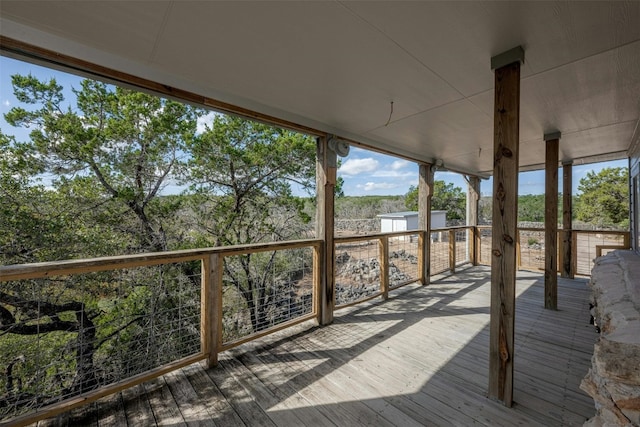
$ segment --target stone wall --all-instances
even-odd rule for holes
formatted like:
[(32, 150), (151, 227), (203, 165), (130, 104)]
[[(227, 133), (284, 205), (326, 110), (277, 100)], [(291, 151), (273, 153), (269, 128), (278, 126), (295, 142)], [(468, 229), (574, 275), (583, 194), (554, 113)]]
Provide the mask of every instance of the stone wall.
[(594, 347), (592, 366), (580, 387), (593, 397), (597, 411), (596, 416), (585, 423), (585, 426), (640, 426), (640, 256), (631, 251), (615, 251), (596, 259), (590, 282), (592, 290), (593, 316), (600, 330), (600, 336)]

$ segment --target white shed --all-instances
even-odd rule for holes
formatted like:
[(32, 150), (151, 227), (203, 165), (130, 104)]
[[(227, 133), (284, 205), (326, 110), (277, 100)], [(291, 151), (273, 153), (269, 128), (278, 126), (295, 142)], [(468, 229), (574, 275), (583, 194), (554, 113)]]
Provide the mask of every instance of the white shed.
[[(381, 222), (381, 232), (385, 233), (402, 231), (417, 230), (418, 228), (418, 211), (408, 211), (406, 212), (399, 212), (377, 215)], [(431, 212), (431, 229), (446, 227), (446, 210), (435, 210)]]

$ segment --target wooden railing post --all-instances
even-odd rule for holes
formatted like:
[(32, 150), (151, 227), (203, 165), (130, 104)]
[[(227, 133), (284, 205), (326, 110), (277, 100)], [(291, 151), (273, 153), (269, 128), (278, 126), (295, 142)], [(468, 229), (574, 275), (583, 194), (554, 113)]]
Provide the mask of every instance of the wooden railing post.
[(422, 285), (427, 285), (424, 281), (425, 276), (429, 273), (426, 272), (428, 271), (425, 260), (427, 259), (425, 255), (425, 251), (426, 245), (430, 245), (430, 238), (426, 231), (422, 230), (419, 230), (418, 235), (418, 256), (417, 254), (418, 262), (418, 277)]
[(221, 343), (222, 305), (221, 297), (222, 279), (222, 270), (221, 265), (222, 259), (219, 254), (212, 254), (202, 258), (201, 273), (201, 350), (207, 357), (203, 361), (207, 369), (216, 366), (218, 362), (218, 349)]
[[(380, 273), (380, 284), (381, 288), (382, 298), (384, 300), (388, 299), (389, 285), (389, 263), (389, 236), (383, 236), (379, 239)], [(400, 238), (407, 238), (404, 236)]]
[(455, 273), (456, 259), (456, 231), (452, 229), (448, 230), (449, 244), (449, 266), (451, 273)]
[(480, 259), (478, 248), (479, 248), (478, 241), (478, 237), (479, 231), (477, 226), (472, 226), (468, 232), (468, 236), (469, 234), (468, 240), (470, 243), (470, 252), (469, 254), (471, 263), (475, 266), (479, 265)]

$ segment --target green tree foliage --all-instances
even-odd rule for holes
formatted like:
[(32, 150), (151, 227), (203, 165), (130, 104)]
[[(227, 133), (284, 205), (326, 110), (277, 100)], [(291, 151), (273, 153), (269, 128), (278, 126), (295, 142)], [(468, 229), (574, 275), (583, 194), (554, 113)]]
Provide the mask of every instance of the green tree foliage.
[[(184, 178), (185, 182), (190, 184), (192, 209), (195, 213), (192, 229), (196, 230), (197, 246), (211, 246), (246, 244), (260, 242), (286, 240), (301, 237), (304, 225), (311, 219), (304, 211), (304, 200), (292, 195), (291, 182), (295, 181), (301, 186), (309, 188), (315, 184), (315, 140), (304, 135), (235, 117), (217, 115), (203, 133), (188, 144), (191, 156)], [(260, 254), (248, 254), (226, 263), (226, 278), (243, 296), (247, 304), (254, 332), (268, 325), (267, 312), (275, 296), (275, 288), (269, 277), (260, 272), (268, 271), (279, 263), (274, 252), (267, 256)]]
[(628, 169), (620, 166), (615, 168), (604, 168), (598, 173), (591, 171), (580, 181), (578, 189), (580, 193), (575, 210), (578, 219), (599, 226), (615, 226), (629, 228), (629, 186)]
[[(460, 187), (456, 187), (453, 183), (447, 183), (441, 180), (434, 180), (434, 193), (432, 197), (431, 204), (432, 210), (447, 210), (446, 216), (447, 220), (460, 220), (465, 218), (466, 214), (466, 195)], [(413, 210), (418, 210), (418, 188), (412, 185), (405, 197), (405, 204), (408, 209)]]
[[(4, 135), (0, 137), (1, 198), (0, 251), (3, 263), (18, 263), (168, 249), (171, 243), (168, 232), (179, 206), (173, 199), (158, 197), (162, 187), (180, 171), (180, 157), (190, 139), (194, 137), (199, 111), (178, 103), (88, 80), (82, 81), (80, 89), (74, 90), (76, 105), (65, 104), (62, 87), (53, 80), (44, 83), (34, 76), (12, 76), (14, 92), (21, 105), (10, 110), (4, 117), (9, 124), (30, 129), (30, 141), (18, 142)], [(180, 281), (168, 277), (193, 277), (183, 270), (172, 273), (165, 268), (156, 280), (137, 275), (114, 277), (109, 274), (84, 275), (27, 282), (5, 282), (0, 293), (1, 364), (13, 373), (6, 376), (1, 406), (21, 405), (29, 401), (35, 389), (40, 395), (38, 399), (54, 401), (63, 395), (70, 396), (95, 387), (105, 380), (96, 376), (96, 359), (109, 360), (124, 349), (137, 347), (149, 329), (144, 324), (154, 323), (153, 334), (162, 334), (163, 324), (153, 317), (160, 309), (177, 305), (172, 288)], [(49, 350), (56, 367), (39, 374), (35, 362), (41, 355), (37, 346), (22, 344), (33, 334)], [(37, 185), (42, 173), (54, 178), (50, 186)], [(118, 289), (130, 289), (117, 298), (118, 304), (106, 303), (116, 297)], [(103, 371), (103, 375), (119, 377), (118, 373)]]
[(545, 194), (539, 194), (537, 195), (520, 195), (518, 198), (518, 221), (533, 222), (545, 222)]
[(99, 223), (118, 227), (132, 238), (128, 251), (168, 250), (165, 222), (173, 217), (176, 206), (167, 206), (156, 196), (181, 165), (180, 156), (186, 144), (195, 134), (198, 111), (186, 105), (122, 88), (114, 88), (102, 83), (90, 80), (82, 81), (81, 88), (73, 90), (77, 100), (75, 108), (64, 107), (63, 88), (53, 80), (43, 82), (32, 76), (14, 75), (12, 79), (16, 98), (30, 108), (14, 107), (4, 117), (10, 125), (31, 128), (30, 142), (23, 144), (24, 155), (38, 160), (41, 171), (55, 175), (54, 188), (73, 197), (79, 193), (105, 208), (97, 218)]

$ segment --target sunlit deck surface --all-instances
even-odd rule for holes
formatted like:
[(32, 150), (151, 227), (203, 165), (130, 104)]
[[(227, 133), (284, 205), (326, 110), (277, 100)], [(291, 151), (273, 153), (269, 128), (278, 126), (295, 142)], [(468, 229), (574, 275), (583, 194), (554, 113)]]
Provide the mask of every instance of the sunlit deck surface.
[(324, 328), (306, 326), (284, 331), (221, 354), (218, 368), (206, 370), (197, 364), (39, 424), (44, 425), (108, 425), (299, 426), (407, 426), (430, 425), (545, 426), (580, 425), (595, 413), (593, 401), (578, 387), (589, 366), (596, 334), (589, 322), (588, 291), (586, 280), (559, 280), (558, 312), (543, 310), (543, 274), (519, 271), (517, 285), (515, 391), (513, 409), (487, 399), (490, 283), (488, 267), (471, 267), (451, 276), (436, 280), (428, 287), (409, 286), (391, 293), (389, 301), (376, 300), (336, 312), (334, 324)]

